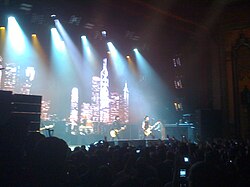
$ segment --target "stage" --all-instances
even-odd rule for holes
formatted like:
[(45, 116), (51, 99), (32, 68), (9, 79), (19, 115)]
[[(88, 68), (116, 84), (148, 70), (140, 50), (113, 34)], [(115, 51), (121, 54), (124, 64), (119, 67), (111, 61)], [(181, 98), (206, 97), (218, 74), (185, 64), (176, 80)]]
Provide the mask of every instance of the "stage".
[[(59, 129), (55, 126), (54, 132), (52, 135), (60, 138), (65, 140), (68, 144), (69, 145), (88, 145), (92, 144), (101, 140), (106, 140), (112, 145), (120, 145), (120, 146), (125, 143), (129, 143), (131, 145), (136, 146), (140, 145), (141, 146), (145, 146), (149, 144), (154, 144), (155, 142), (159, 142), (159, 140), (165, 141), (171, 139), (175, 139), (179, 141), (181, 141), (186, 140), (190, 142), (194, 142), (195, 141), (195, 137), (196, 131), (195, 127), (191, 125), (186, 125), (168, 124), (164, 126), (163, 132), (159, 132), (159, 131), (153, 133), (156, 135), (154, 139), (153, 140), (151, 136), (145, 138), (145, 141), (141, 130), (138, 125), (128, 125), (127, 130), (120, 133), (119, 135), (119, 139), (115, 138), (114, 140), (109, 134), (109, 130), (105, 130), (100, 133), (94, 133), (82, 135), (80, 134), (71, 134), (70, 132), (66, 132), (62, 133), (63, 131), (61, 128), (58, 132)], [(161, 135), (163, 134), (164, 136)]]

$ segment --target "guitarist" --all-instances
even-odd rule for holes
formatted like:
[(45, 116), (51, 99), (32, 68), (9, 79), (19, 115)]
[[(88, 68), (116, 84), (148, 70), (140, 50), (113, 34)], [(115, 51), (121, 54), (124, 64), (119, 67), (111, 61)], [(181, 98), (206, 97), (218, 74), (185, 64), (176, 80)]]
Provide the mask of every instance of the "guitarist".
[[(147, 136), (151, 136), (154, 140), (155, 137), (151, 129), (150, 120), (149, 116), (145, 116), (143, 122), (142, 123), (142, 127), (144, 135), (144, 139), (143, 137), (144, 140)], [(150, 132), (148, 135), (147, 132)]]
[[(115, 120), (113, 121), (111, 130), (117, 130), (121, 129), (121, 124), (120, 117), (119, 116), (115, 116)], [(118, 132), (116, 135), (117, 140), (118, 139), (120, 138)], [(114, 138), (116, 137), (112, 137), (112, 141)]]

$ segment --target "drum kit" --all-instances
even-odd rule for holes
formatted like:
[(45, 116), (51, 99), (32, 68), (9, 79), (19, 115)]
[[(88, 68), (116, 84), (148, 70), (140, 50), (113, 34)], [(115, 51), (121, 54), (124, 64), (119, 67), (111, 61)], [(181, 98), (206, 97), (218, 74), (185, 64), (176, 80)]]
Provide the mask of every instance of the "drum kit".
[(82, 123), (80, 123), (79, 127), (78, 131), (79, 129), (79, 134), (82, 135), (87, 135), (92, 134), (94, 133), (93, 122), (90, 120), (86, 119), (85, 121), (84, 119)]

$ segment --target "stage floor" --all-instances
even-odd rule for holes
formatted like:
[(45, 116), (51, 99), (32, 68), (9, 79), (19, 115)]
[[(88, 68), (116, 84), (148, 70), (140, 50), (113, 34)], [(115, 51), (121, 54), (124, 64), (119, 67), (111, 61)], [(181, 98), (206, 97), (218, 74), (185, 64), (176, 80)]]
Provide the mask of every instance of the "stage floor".
[[(144, 139), (146, 140), (136, 139), (129, 140), (127, 139), (120, 139), (118, 140), (108, 141), (109, 145), (112, 146), (122, 146), (127, 145), (135, 147), (146, 147), (154, 145), (159, 145), (163, 140), (166, 144), (169, 140), (165, 139), (166, 140), (154, 139)], [(100, 141), (102, 140), (100, 139), (96, 141), (88, 144), (69, 144), (70, 149), (73, 150), (74, 150), (75, 147), (82, 147), (80, 146), (85, 145), (87, 147), (92, 144), (97, 144), (99, 140)]]

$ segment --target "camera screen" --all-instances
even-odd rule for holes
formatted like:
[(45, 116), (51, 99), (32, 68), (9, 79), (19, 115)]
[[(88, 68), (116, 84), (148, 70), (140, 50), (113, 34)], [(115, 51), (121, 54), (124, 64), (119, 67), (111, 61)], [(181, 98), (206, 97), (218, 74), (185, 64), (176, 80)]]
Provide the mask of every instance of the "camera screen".
[(189, 162), (189, 158), (188, 157), (184, 157), (184, 162)]
[(136, 153), (140, 153), (140, 150), (136, 150)]
[(186, 169), (180, 169), (180, 177), (186, 177)]

